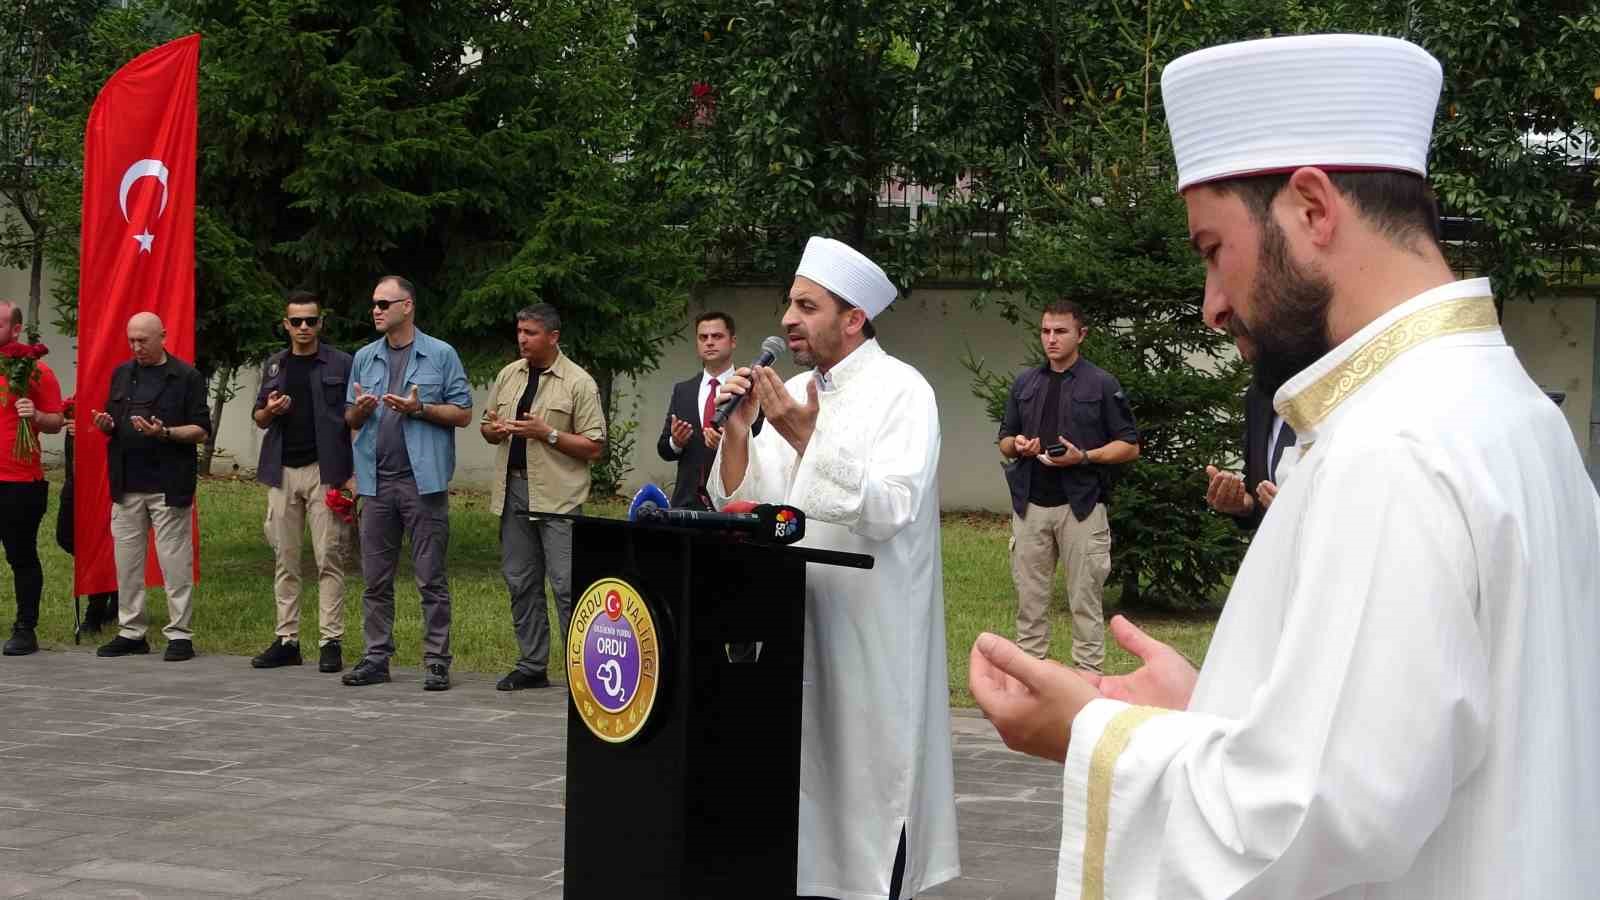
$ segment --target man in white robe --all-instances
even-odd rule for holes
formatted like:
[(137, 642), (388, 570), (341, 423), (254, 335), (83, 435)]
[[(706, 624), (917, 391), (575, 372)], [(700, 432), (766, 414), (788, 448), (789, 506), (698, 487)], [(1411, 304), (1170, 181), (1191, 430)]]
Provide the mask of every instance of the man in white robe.
[(1232, 44), (1183, 57), (1166, 68), (1162, 84), (1194, 246), (1207, 261), (1206, 321), (1231, 332), (1259, 374), (1281, 381), (1273, 404), (1297, 432), (1293, 478), (1283, 485), (1240, 569), (1199, 676), (1180, 656), (1119, 617), (1111, 631), (1145, 666), (1127, 676), (1097, 678), (1029, 658), (1001, 638), (983, 634), (973, 648), (971, 687), (1009, 746), (1064, 762), (1064, 816), (1057, 898), (1405, 898), (1411, 900), (1587, 897), (1600, 888), (1600, 504), (1564, 418), (1527, 375), (1501, 333), (1487, 280), (1455, 281), (1434, 237), (1435, 212), (1422, 174), (1441, 73), (1433, 58), (1407, 42), (1360, 36), (1318, 36)]
[[(937, 489), (940, 431), (933, 390), (916, 370), (882, 351), (870, 321), (897, 296), (892, 282), (866, 257), (839, 241), (812, 237), (796, 274), (783, 324), (796, 363), (809, 369), (785, 382), (770, 368), (742, 368), (719, 389), (719, 402), (731, 395), (745, 396), (728, 419), (706, 487), (718, 508), (732, 499), (791, 504), (807, 514), (805, 546), (868, 554), (877, 561), (871, 570), (809, 565), (807, 574), (797, 894), (854, 900), (905, 899), (959, 875)], [(759, 409), (769, 426), (752, 439), (749, 428)]]

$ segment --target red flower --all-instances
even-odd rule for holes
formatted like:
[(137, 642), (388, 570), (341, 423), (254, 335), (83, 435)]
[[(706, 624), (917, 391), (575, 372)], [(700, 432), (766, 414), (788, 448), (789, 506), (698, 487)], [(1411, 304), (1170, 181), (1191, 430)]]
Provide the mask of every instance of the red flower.
[(33, 359), (32, 346), (19, 342), (11, 342), (0, 347), (0, 356), (11, 359)]
[(329, 510), (345, 522), (353, 524), (355, 503), (354, 498), (351, 494), (336, 487), (330, 487), (325, 496), (325, 503)]
[(705, 82), (694, 82), (691, 88), (691, 95), (696, 99), (704, 98), (713, 93), (713, 87)]
[(47, 346), (42, 343), (36, 343), (32, 345), (32, 350), (33, 354), (32, 358), (37, 359), (48, 355), (49, 349)]

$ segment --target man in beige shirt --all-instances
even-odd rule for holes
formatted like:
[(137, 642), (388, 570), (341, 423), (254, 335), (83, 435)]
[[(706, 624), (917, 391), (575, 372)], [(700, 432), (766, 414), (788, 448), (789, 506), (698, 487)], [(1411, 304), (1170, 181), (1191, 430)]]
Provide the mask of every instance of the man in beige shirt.
[(513, 670), (496, 684), (502, 692), (548, 686), (549, 628), (543, 581), (549, 576), (564, 635), (572, 615), (571, 555), (573, 523), (563, 519), (531, 519), (527, 513), (578, 513), (591, 488), (589, 464), (602, 456), (607, 431), (596, 381), (560, 351), (560, 317), (550, 304), (535, 304), (517, 313), (517, 339), (520, 358), (503, 368), (496, 377), (480, 429), (485, 440), (496, 445), (496, 483), (491, 493), (491, 511), (501, 518), (502, 569), (508, 588), (520, 656)]

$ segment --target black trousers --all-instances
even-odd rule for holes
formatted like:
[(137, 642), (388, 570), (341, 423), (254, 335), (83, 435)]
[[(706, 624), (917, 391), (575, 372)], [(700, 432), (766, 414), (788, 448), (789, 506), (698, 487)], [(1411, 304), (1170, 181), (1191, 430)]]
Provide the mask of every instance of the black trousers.
[(37, 546), (39, 528), (46, 510), (48, 498), (47, 481), (32, 482), (0, 482), (0, 541), (13, 574), (17, 604), (16, 627), (32, 629), (37, 627), (39, 605), (43, 587), (43, 573)]
[[(914, 898), (902, 898), (901, 893), (906, 860), (906, 835), (903, 828), (892, 872), (889, 900), (914, 900)], [(810, 897), (796, 899), (799, 900), (828, 900), (830, 898)]]

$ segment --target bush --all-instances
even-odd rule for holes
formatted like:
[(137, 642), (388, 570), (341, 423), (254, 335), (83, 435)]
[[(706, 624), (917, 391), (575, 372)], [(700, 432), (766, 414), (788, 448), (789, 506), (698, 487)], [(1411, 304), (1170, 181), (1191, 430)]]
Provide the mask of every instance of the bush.
[(636, 444), (638, 427), (636, 399), (632, 413), (634, 417), (622, 421), (616, 414), (615, 408), (621, 399), (613, 393), (611, 407), (606, 414), (607, 436), (605, 453), (600, 460), (591, 464), (591, 496), (596, 500), (606, 500), (621, 494), (626, 480), (633, 468), (631, 461)]

